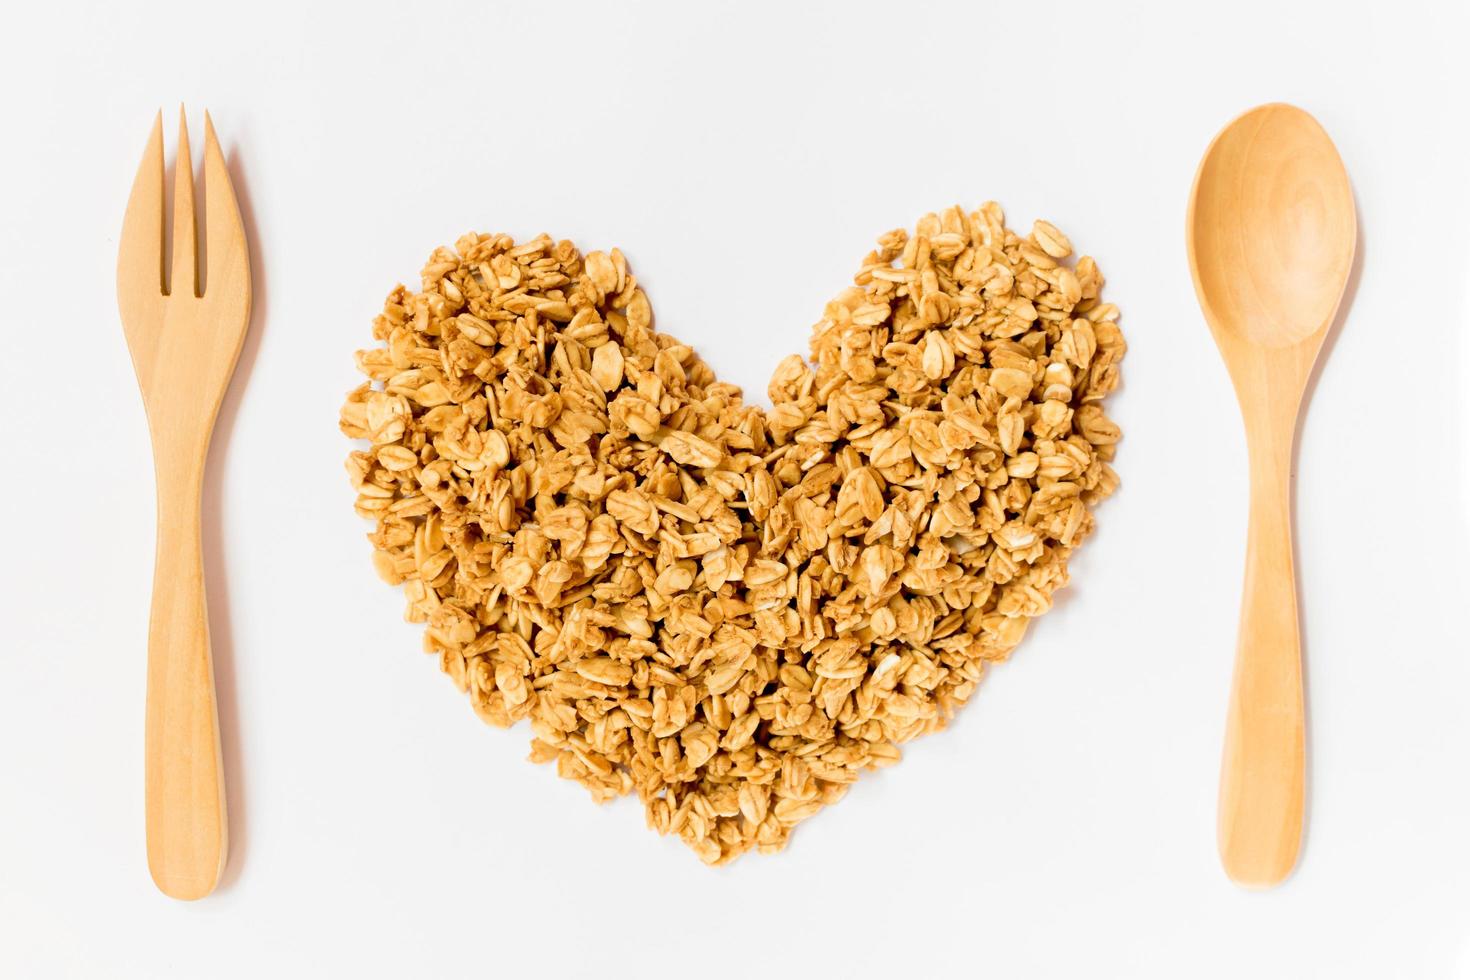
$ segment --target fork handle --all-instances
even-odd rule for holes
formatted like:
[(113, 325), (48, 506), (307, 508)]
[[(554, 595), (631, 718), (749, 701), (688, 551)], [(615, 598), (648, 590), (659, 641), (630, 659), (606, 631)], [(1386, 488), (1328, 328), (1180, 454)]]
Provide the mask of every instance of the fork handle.
[(157, 540), (149, 635), (145, 746), (145, 794), (148, 864), (156, 887), (173, 898), (189, 900), (205, 897), (214, 889), (224, 866), (227, 834), (224, 787), (203, 572), (200, 520), (203, 463), (199, 463), (158, 467)]
[(1245, 886), (1268, 887), (1284, 880), (1296, 863), (1303, 828), (1305, 767), (1303, 678), (1290, 522), (1290, 472), (1293, 432), (1285, 426), (1261, 426), (1248, 434), (1251, 492), (1245, 578), (1236, 659), (1227, 717), (1219, 802), (1218, 835), (1222, 862), (1231, 879)]

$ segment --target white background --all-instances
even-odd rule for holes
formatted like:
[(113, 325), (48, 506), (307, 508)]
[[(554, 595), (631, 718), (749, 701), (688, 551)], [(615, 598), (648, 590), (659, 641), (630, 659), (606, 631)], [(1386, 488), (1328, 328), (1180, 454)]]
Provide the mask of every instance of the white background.
[[(0, 77), (1, 450), (7, 547), (0, 612), (0, 977), (521, 976), (1470, 977), (1470, 642), (1466, 642), (1470, 219), (1464, 4), (915, 4), (425, 4), (163, 6), (26, 4), (8, 9)], [(880, 233), (954, 202), (999, 198), (1017, 229), (1045, 215), (1100, 261), (1131, 346), (1112, 413), (1123, 426), (1120, 494), (1105, 504), (1064, 601), (991, 676), (956, 724), (801, 828), (787, 852), (710, 871), (676, 841), (651, 835), (635, 802), (596, 808), (580, 788), (524, 761), (529, 733), (483, 727), (401, 620), (401, 598), (376, 578), (343, 471), (337, 410), (384, 294), (465, 229), (541, 232), (627, 252), (665, 330), (686, 339), (755, 399)], [(1214, 852), (1215, 786), (1243, 557), (1246, 461), (1234, 397), (1193, 298), (1183, 247), (1184, 208), (1195, 165), (1213, 133), (1240, 110), (1278, 99), (1313, 111), (1336, 140), (1359, 195), (1361, 277), (1311, 393), (1297, 470), (1298, 548), (1310, 702), (1310, 827), (1298, 874), (1274, 893), (1244, 893), (1225, 880)], [(216, 896), (189, 906), (159, 896), (144, 870), (141, 749), (154, 493), (145, 423), (114, 305), (114, 254), (124, 203), (155, 110), (193, 112), (196, 160), (207, 105), (231, 159), (255, 253), (256, 316), (214, 440), (205, 533), (234, 851)]]

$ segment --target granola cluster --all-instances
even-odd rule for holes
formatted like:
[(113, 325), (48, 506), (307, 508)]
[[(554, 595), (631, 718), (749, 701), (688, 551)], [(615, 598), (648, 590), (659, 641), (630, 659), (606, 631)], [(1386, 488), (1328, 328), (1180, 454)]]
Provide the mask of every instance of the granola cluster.
[(1067, 556), (1094, 526), (1090, 507), (1118, 485), (1110, 463), (1119, 432), (1099, 403), (1116, 386), (1124, 342), (1092, 258), (1070, 262), (1071, 242), (1046, 221), (1019, 238), (992, 202), (970, 214), (956, 207), (884, 236), (814, 327), (809, 360), (795, 354), (780, 363), (769, 386), (770, 410), (749, 405), (684, 343), (653, 331), (650, 304), (618, 250), (580, 254), (571, 242), (470, 234), (431, 255), (418, 292), (394, 289), (372, 331), (381, 345), (357, 355), (368, 382), (350, 394), (340, 416), (344, 433), (370, 443), (347, 461), (359, 513), (377, 524), (370, 537), (379, 574), (405, 591), (408, 619), (426, 624), (425, 645), (488, 723), (503, 727), (530, 718), (535, 758), (605, 800), (636, 791), (655, 830), (677, 834), (710, 864), (783, 847), (793, 826), (840, 798), (862, 770), (897, 762), (901, 743), (941, 727), (974, 690), (988, 662), (1004, 659), (1067, 579)]

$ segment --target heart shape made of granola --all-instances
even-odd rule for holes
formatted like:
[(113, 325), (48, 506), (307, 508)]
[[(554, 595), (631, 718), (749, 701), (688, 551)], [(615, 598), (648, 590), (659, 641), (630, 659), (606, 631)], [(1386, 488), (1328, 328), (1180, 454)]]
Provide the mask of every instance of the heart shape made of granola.
[(1116, 386), (1124, 342), (1095, 264), (1046, 221), (1022, 239), (992, 202), (971, 213), (955, 207), (883, 236), (814, 327), (809, 355), (783, 359), (769, 384), (770, 409), (749, 405), (683, 342), (653, 331), (650, 304), (619, 251), (580, 254), (571, 242), (471, 234), (430, 256), (419, 291), (393, 290), (357, 363), (371, 381), (351, 393), (340, 417), (344, 433), (370, 443), (347, 461), (360, 515), (377, 522), (370, 537), (379, 574), (405, 589), (409, 620), (426, 623), (425, 646), (491, 725), (531, 719), (533, 755), (606, 800), (636, 791), (655, 830), (677, 834), (710, 864), (783, 847), (793, 826), (839, 798), (862, 770), (897, 762), (899, 744), (941, 727), (974, 690), (987, 663), (1004, 659), (1067, 579), (1067, 557), (1094, 526), (1090, 507), (1118, 485), (1110, 463), (1119, 432), (1099, 404)]

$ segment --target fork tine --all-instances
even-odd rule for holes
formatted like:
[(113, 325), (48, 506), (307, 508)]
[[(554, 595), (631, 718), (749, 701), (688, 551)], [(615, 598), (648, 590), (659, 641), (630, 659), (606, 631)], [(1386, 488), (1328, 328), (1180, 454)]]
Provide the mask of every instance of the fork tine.
[(124, 293), (141, 294), (149, 289), (160, 297), (164, 290), (163, 250), (164, 190), (164, 165), (161, 110), (156, 116), (144, 154), (137, 171), (125, 213), (122, 233), (119, 242), (118, 280), (120, 297)]
[[(244, 264), (226, 261), (237, 251), (246, 248), (246, 240), (242, 222), (229, 173), (209, 113), (205, 111), (205, 146), (204, 171), (205, 195), (206, 255), (211, 269), (248, 268), (248, 258)], [(215, 279), (206, 271), (206, 290), (214, 293)], [(248, 293), (248, 277), (244, 287)]]
[(173, 257), (168, 290), (169, 295), (198, 295), (196, 224), (194, 202), (194, 179), (185, 111), (181, 104), (180, 109), (178, 146), (176, 155), (173, 227)]

